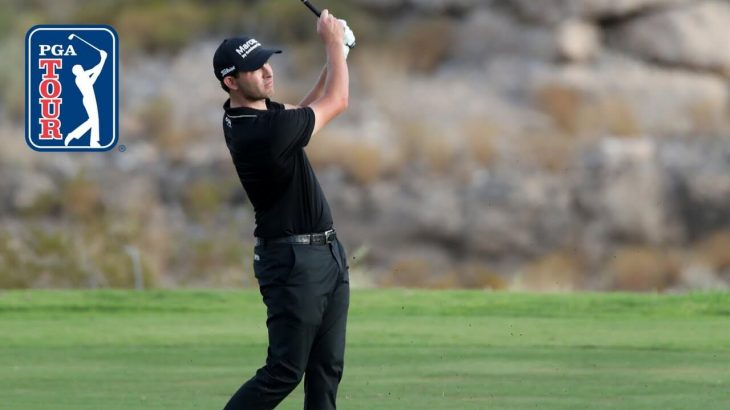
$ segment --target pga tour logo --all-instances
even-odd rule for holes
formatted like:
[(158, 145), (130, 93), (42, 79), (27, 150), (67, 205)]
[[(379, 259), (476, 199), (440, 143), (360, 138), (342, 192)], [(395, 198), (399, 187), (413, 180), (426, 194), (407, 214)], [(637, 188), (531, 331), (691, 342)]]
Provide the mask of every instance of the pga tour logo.
[(118, 138), (118, 35), (111, 26), (72, 26), (40, 25), (32, 28), (27, 32), (25, 45), (26, 63), (26, 142), (33, 149), (39, 151), (105, 151), (113, 148)]

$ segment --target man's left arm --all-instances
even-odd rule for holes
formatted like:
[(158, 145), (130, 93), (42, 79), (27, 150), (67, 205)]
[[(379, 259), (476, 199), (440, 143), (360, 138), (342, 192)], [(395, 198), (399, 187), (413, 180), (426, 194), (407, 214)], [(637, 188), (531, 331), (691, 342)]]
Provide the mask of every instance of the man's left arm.
[[(321, 71), (318, 81), (310, 91), (299, 103), (298, 105), (284, 104), (286, 109), (294, 109), (307, 106), (321, 97), (327, 77), (327, 66), (326, 63)], [(349, 53), (349, 48), (348, 44), (352, 44), (354, 47), (355, 38), (353, 33), (344, 20), (340, 20), (345, 27), (346, 33), (344, 49), (346, 59)]]
[(288, 104), (284, 104), (286, 109), (294, 109), (303, 107), (308, 105), (312, 102), (316, 100), (321, 96), (324, 86), (326, 79), (327, 70), (325, 65), (321, 72), (318, 80), (314, 87), (310, 90), (308, 94), (296, 105)]
[(299, 105), (300, 107), (307, 106), (314, 101), (318, 99), (321, 95), (324, 88), (325, 80), (326, 82), (327, 69), (326, 64), (321, 71), (319, 78), (317, 82), (310, 92), (300, 101)]

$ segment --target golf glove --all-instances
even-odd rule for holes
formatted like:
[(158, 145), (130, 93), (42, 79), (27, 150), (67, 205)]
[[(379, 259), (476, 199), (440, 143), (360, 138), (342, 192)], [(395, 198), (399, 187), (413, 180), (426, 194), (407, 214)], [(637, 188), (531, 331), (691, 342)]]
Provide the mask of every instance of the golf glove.
[(350, 48), (355, 47), (356, 41), (354, 34), (347, 24), (346, 20), (341, 19), (339, 20), (343, 26), (345, 31), (344, 36), (344, 40), (343, 51), (346, 59), (349, 54)]

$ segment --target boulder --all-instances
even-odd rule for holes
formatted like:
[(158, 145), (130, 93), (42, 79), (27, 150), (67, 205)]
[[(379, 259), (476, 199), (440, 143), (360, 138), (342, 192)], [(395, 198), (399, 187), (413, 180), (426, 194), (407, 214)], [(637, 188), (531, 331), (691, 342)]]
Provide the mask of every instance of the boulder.
[(587, 19), (591, 20), (614, 19), (633, 15), (654, 8), (662, 8), (690, 2), (690, 0), (537, 0), (510, 0), (510, 4), (514, 6), (519, 15), (529, 20), (544, 23), (553, 24), (568, 19)]
[(621, 25), (610, 33), (610, 42), (615, 48), (628, 52), (648, 61), (657, 61), (667, 65), (720, 72), (730, 77), (730, 3), (723, 1), (713, 1), (711, 2), (700, 2), (681, 8), (664, 10), (635, 18)]
[(53, 181), (50, 174), (46, 174), (35, 170), (32, 170), (16, 174), (16, 189), (14, 193), (13, 204), (14, 208), (22, 210), (31, 207), (45, 196), (50, 196), (55, 197), (58, 193), (57, 183)]
[(429, 13), (457, 12), (463, 13), (483, 4), (484, 0), (354, 0), (358, 5), (367, 9), (380, 13), (391, 13), (407, 9), (413, 9)]
[(556, 31), (556, 47), (559, 57), (563, 60), (571, 62), (583, 62), (591, 59), (597, 55), (601, 48), (601, 33), (597, 26), (588, 22), (579, 20), (566, 20), (559, 24)]
[(559, 175), (530, 170), (505, 163), (494, 171), (483, 170), (476, 173), (470, 186), (464, 205), (467, 223), (464, 228), (465, 244), (468, 251), (477, 255), (501, 261), (512, 258), (534, 257), (549, 250), (568, 246), (570, 241), (570, 233), (579, 228), (571, 220), (570, 180)]
[(693, 140), (673, 139), (662, 145), (659, 151), (659, 156), (668, 179), (671, 196), (669, 201), (676, 219), (681, 225), (684, 240), (691, 242), (700, 239), (713, 232), (730, 227), (730, 171), (730, 134), (724, 137), (704, 138), (697, 137)]
[(555, 42), (552, 30), (545, 27), (524, 24), (514, 19), (510, 15), (490, 9), (480, 9), (465, 18), (463, 22), (457, 26), (454, 32), (453, 46), (450, 50), (450, 57), (458, 62), (471, 62), (480, 63), (485, 60), (507, 55), (519, 55), (542, 59), (553, 59), (556, 54)]
[(436, 12), (440, 13), (447, 12), (463, 12), (471, 10), (485, 2), (482, 0), (409, 0), (408, 3), (415, 8), (421, 10), (429, 12)]
[(725, 82), (718, 76), (673, 69), (663, 69), (609, 55), (602, 57), (594, 66), (574, 65), (540, 65), (520, 78), (520, 85), (525, 93), (533, 93), (538, 103), (569, 131), (589, 135), (601, 134), (628, 135), (648, 134), (653, 135), (690, 135), (700, 133), (720, 133), (727, 129), (730, 106), (730, 90)]
[(601, 48), (601, 36), (598, 27), (587, 21), (573, 19), (564, 21), (553, 26), (545, 26), (523, 23), (506, 13), (490, 9), (479, 9), (470, 14), (454, 31), (454, 39), (450, 57), (459, 62), (478, 62), (503, 56), (524, 56), (533, 59), (583, 62), (596, 56)]
[(654, 244), (675, 243), (679, 241), (679, 221), (674, 220), (668, 200), (668, 179), (659, 161), (657, 142), (650, 138), (626, 139), (606, 138), (584, 152), (580, 172), (579, 182), (575, 189), (576, 205), (586, 233), (603, 232), (602, 240), (607, 242), (617, 240), (632, 243), (649, 243)]

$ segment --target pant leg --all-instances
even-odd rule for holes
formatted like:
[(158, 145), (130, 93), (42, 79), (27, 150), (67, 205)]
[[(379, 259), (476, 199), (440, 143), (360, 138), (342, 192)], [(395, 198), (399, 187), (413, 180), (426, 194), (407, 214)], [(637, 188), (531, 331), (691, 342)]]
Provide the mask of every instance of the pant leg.
[(267, 325), (269, 337), (269, 345), (266, 364), (234, 394), (224, 410), (267, 410), (275, 408), (300, 382), (306, 369), (312, 345), (320, 328), (333, 282), (339, 271), (337, 262), (326, 254), (324, 247), (278, 244), (257, 248), (258, 261), (254, 263), (254, 269), (267, 310)]
[(305, 375), (305, 410), (336, 410), (336, 399), (338, 387), (343, 375), (346, 334), (346, 325), (350, 299), (349, 276), (346, 256), (341, 244), (333, 243), (332, 249), (340, 270), (334, 289), (328, 299), (328, 304), (323, 317), (322, 323), (313, 342)]

